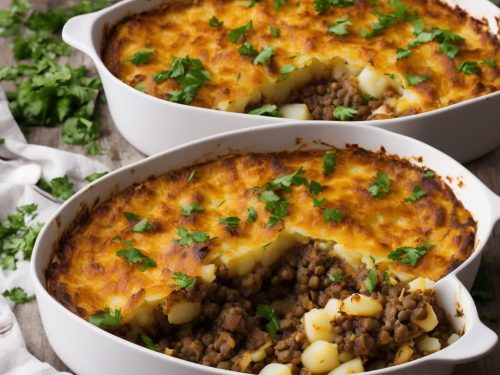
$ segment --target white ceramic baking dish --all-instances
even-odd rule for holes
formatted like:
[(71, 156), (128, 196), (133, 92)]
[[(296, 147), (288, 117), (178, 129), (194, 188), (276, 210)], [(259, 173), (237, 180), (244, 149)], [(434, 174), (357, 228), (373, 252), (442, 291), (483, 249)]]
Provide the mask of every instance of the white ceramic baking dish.
[[(463, 264), (436, 284), (439, 300), (457, 329), (465, 329), (465, 335), (453, 345), (429, 356), (404, 365), (376, 371), (372, 374), (402, 374), (409, 375), (436, 374), (445, 375), (450, 373), (455, 364), (469, 361), (484, 355), (496, 344), (497, 336), (480, 322), (473, 301), (465, 288), (471, 286), (479, 265), (482, 251), (496, 221), (500, 219), (500, 199), (466, 169), (457, 162), (434, 148), (411, 138), (377, 128), (360, 125), (344, 124), (291, 122), (286, 124), (274, 124), (218, 135), (184, 145), (138, 162), (113, 172), (88, 186), (64, 203), (42, 230), (35, 245), (32, 260), (32, 271), (40, 313), (51, 346), (66, 364), (78, 374), (87, 375), (118, 373), (125, 375), (144, 373), (149, 375), (172, 374), (180, 375), (197, 374), (230, 374), (231, 372), (210, 368), (152, 352), (99, 329), (65, 309), (45, 290), (45, 271), (59, 238), (69, 227), (84, 207), (91, 207), (107, 199), (116, 192), (154, 175), (160, 175), (170, 170), (210, 160), (229, 153), (293, 151), (297, 149), (322, 148), (327, 144), (342, 147), (349, 143), (374, 151), (382, 146), (389, 152), (408, 158), (416, 164), (434, 169), (440, 176), (446, 176), (451, 188), (472, 214), (478, 225), (474, 252)], [(457, 305), (463, 309), (463, 318), (457, 318)]]
[[(193, 140), (220, 133), (259, 125), (288, 121), (283, 119), (220, 111), (194, 107), (170, 102), (145, 94), (131, 87), (112, 75), (102, 62), (100, 55), (103, 44), (103, 33), (126, 16), (154, 8), (159, 4), (169, 0), (126, 0), (98, 12), (72, 18), (63, 28), (63, 39), (70, 45), (86, 54), (93, 60), (101, 77), (112, 117), (118, 129), (130, 143), (145, 154), (150, 155)], [(471, 160), (490, 151), (500, 144), (500, 91), (425, 113), (394, 119), (370, 121), (369, 126), (383, 128), (419, 139), (434, 146), (462, 162)], [(498, 34), (498, 24), (496, 19), (500, 19), (500, 9), (487, 0), (440, 0), (455, 6), (459, 6), (477, 19), (487, 19), (491, 31), (494, 35)]]

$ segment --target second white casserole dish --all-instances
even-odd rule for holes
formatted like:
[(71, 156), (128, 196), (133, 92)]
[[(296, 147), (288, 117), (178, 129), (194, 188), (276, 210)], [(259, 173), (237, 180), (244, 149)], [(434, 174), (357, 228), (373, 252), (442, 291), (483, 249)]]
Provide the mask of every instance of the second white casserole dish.
[[(85, 53), (93, 60), (101, 77), (113, 119), (119, 130), (130, 143), (144, 153), (150, 155), (189, 141), (224, 132), (271, 123), (280, 123), (287, 119), (228, 112), (189, 106), (166, 101), (143, 93), (126, 84), (110, 73), (101, 58), (105, 32), (117, 22), (129, 15), (152, 9), (166, 0), (147, 1), (126, 0), (98, 12), (73, 18), (64, 26), (63, 37), (68, 44)], [(416, 138), (430, 144), (447, 153), (462, 163), (484, 154), (500, 144), (500, 131), (497, 107), (500, 102), (500, 91), (428, 112), (395, 119), (353, 122), (357, 124), (364, 123), (373, 127), (379, 127)], [(482, 0), (473, 2), (462, 0), (449, 1), (445, 3), (458, 6), (475, 18), (488, 20), (492, 34), (498, 34), (498, 26), (494, 17), (500, 17), (500, 10), (487, 0)], [(467, 140), (466, 146), (462, 140)]]
[[(97, 202), (102, 202), (115, 192), (154, 175), (159, 175), (173, 169), (213, 159), (231, 152), (267, 152), (292, 151), (298, 148), (320, 148), (324, 143), (340, 147), (354, 143), (366, 149), (376, 151), (383, 145), (387, 151), (410, 159), (416, 164), (434, 169), (440, 175), (449, 177), (451, 187), (457, 197), (472, 214), (478, 225), (474, 252), (463, 264), (437, 284), (437, 293), (439, 301), (457, 330), (465, 330), (464, 336), (454, 344), (434, 354), (400, 366), (374, 371), (373, 374), (421, 374), (425, 371), (437, 374), (449, 374), (455, 364), (469, 361), (487, 353), (496, 343), (496, 335), (479, 321), (474, 304), (465, 287), (455, 277), (459, 277), (469, 288), (477, 272), (482, 250), (488, 239), (494, 224), (500, 217), (500, 198), (494, 194), (469, 172), (459, 164), (435, 149), (410, 138), (378, 129), (350, 124), (340, 125), (297, 123), (271, 125), (222, 135), (191, 143), (137, 163), (114, 172), (83, 190), (63, 205), (43, 229), (36, 243), (33, 255), (32, 269), (41, 316), (51, 345), (67, 365), (79, 374), (115, 373), (134, 374), (145, 371), (151, 374), (162, 374), (166, 371), (177, 374), (228, 374), (232, 372), (202, 366), (153, 352), (119, 338), (99, 329), (68, 311), (45, 290), (45, 271), (51, 258), (54, 246), (84, 207), (91, 207)], [(463, 314), (457, 314), (457, 305), (463, 310)]]

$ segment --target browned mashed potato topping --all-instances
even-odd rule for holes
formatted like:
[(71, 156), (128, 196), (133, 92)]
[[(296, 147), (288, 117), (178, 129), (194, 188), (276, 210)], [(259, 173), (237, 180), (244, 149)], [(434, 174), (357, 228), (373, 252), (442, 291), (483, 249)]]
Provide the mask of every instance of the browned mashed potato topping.
[(303, 119), (360, 120), (396, 117), (428, 111), (494, 92), (500, 88), (498, 35), (491, 35), (486, 24), (472, 18), (459, 9), (453, 9), (437, 0), (331, 0), (272, 1), (210, 0), (182, 1), (172, 0), (155, 9), (128, 17), (112, 27), (103, 46), (103, 60), (112, 73), (128, 84), (151, 95), (171, 101), (212, 109)]
[[(449, 273), (468, 257), (473, 249), (476, 223), (448, 186), (435, 174), (382, 151), (376, 153), (350, 146), (345, 149), (299, 151), (288, 153), (235, 155), (156, 176), (116, 194), (89, 212), (84, 212), (61, 239), (47, 272), (47, 288), (52, 295), (68, 309), (97, 325), (154, 350), (206, 365), (246, 372), (267, 374), (325, 374), (335, 369), (337, 375), (348, 369), (358, 372), (407, 362), (438, 350), (456, 339), (434, 295), (433, 282)], [(324, 367), (316, 367), (322, 354), (329, 358)], [(275, 366), (286, 363), (286, 369), (264, 368), (268, 364)]]

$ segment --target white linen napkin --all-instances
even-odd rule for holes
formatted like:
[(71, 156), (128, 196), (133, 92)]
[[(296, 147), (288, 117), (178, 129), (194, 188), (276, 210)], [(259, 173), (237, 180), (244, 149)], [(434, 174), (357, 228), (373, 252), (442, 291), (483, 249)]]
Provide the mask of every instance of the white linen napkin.
[[(49, 218), (60, 204), (46, 197), (35, 185), (42, 176), (47, 180), (57, 177), (67, 175), (73, 184), (76, 191), (86, 184), (85, 177), (93, 173), (107, 171), (107, 167), (82, 155), (67, 152), (43, 146), (28, 144), (11, 114), (3, 91), (0, 87), (0, 138), (5, 138), (5, 143), (0, 145), (0, 220), (4, 220), (9, 213), (15, 212), (16, 207), (27, 204), (34, 203), (38, 205), (37, 215), (32, 221), (42, 223)], [(0, 269), (0, 374), (17, 375), (25, 375), (29, 374), (46, 375), (60, 373), (46, 363), (42, 363), (27, 351), (19, 326), (11, 309), (13, 303), (2, 296), (2, 292), (13, 287), (22, 287), (30, 296), (35, 291), (29, 274), (29, 261), (19, 260), (15, 271), (8, 271)]]

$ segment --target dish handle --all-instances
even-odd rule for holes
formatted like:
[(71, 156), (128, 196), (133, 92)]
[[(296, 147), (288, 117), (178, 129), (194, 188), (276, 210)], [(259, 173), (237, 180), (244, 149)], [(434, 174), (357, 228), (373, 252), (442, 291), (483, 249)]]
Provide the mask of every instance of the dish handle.
[(94, 54), (93, 48), (92, 27), (95, 17), (95, 12), (87, 14), (76, 16), (69, 19), (65, 24), (62, 31), (62, 38), (66, 43), (92, 57)]

